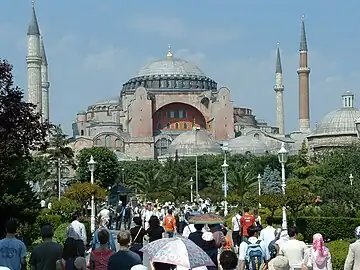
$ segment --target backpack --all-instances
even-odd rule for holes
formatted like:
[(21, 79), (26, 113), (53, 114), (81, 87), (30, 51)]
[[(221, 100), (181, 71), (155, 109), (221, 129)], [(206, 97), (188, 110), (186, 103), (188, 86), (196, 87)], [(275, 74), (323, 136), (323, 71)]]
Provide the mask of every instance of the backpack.
[(274, 240), (270, 242), (268, 248), (270, 254), (270, 258), (272, 259), (276, 257), (277, 255), (276, 242), (276, 240)]
[(248, 248), (247, 248), (245, 260), (246, 262), (246, 269), (249, 270), (260, 270), (260, 266), (262, 265), (264, 261), (263, 254), (264, 253), (260, 246), (261, 240), (259, 240), (254, 244), (250, 243), (248, 240), (244, 241), (248, 244)]
[(61, 260), (62, 269), (65, 270), (75, 270), (76, 268), (74, 262), (75, 264), (75, 260), (73, 259), (69, 259), (65, 261), (65, 265), (63, 262), (63, 260)]

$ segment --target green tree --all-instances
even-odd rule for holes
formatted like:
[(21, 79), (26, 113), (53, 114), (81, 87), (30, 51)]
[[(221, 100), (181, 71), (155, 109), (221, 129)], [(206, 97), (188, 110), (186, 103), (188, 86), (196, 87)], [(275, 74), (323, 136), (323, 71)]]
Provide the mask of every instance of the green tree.
[(4, 226), (7, 219), (11, 217), (19, 218), (23, 223), (34, 223), (40, 206), (39, 202), (27, 180), (27, 167), (31, 158), (31, 151), (43, 151), (46, 147), (46, 143), (45, 139), (50, 126), (48, 123), (41, 123), (41, 114), (34, 111), (35, 105), (24, 102), (22, 90), (14, 85), (12, 71), (12, 67), (8, 62), (4, 60), (0, 62), (0, 199), (0, 233), (4, 231)]
[(239, 168), (238, 168), (234, 171), (230, 171), (230, 174), (228, 179), (229, 191), (229, 197), (233, 199), (231, 200), (239, 201), (243, 202), (245, 194), (250, 191), (251, 187), (255, 186), (257, 183), (257, 179), (253, 171), (250, 167), (251, 166), (244, 166)]
[(137, 178), (132, 182), (132, 187), (136, 189), (137, 194), (138, 194), (142, 195), (147, 201), (147, 199), (154, 200), (160, 198), (156, 195), (164, 191), (164, 186), (167, 186), (168, 182), (172, 181), (172, 179), (166, 180), (160, 176), (161, 171), (159, 170), (153, 169), (145, 172), (139, 172), (139, 174)]
[(287, 208), (295, 219), (297, 218), (299, 213), (306, 207), (310, 205), (315, 202), (315, 196), (311, 193), (309, 189), (301, 180), (295, 179), (291, 179), (287, 182), (285, 199)]
[(101, 186), (107, 188), (110, 186), (114, 185), (119, 178), (119, 164), (117, 159), (116, 154), (107, 148), (103, 147), (94, 147), (90, 148), (86, 148), (82, 149), (77, 157), (78, 161), (77, 174), (77, 179), (82, 182), (89, 182), (91, 175), (88, 167), (88, 163), (92, 155), (95, 162), (94, 180)]
[(260, 196), (259, 201), (261, 204), (263, 206), (269, 209), (271, 216), (274, 216), (275, 211), (282, 207), (283, 206), (285, 202), (284, 197), (282, 194), (276, 193), (274, 194), (265, 194)]
[(269, 166), (266, 166), (261, 180), (262, 182), (262, 190), (264, 194), (274, 194), (279, 193), (281, 192), (280, 185), (281, 179), (279, 171), (275, 169), (273, 169)]
[(69, 146), (70, 140), (69, 136), (63, 133), (62, 129), (60, 125), (56, 125), (58, 126), (53, 126), (53, 127), (50, 131), (50, 146), (47, 150), (46, 152), (48, 155), (50, 160), (57, 161), (59, 158), (61, 161), (65, 161), (75, 169), (76, 168), (74, 160), (74, 153), (71, 147)]
[(48, 198), (54, 195), (54, 182), (51, 180), (50, 175), (51, 168), (48, 157), (41, 155), (34, 155), (28, 162), (26, 173), (26, 179), (31, 183), (38, 186), (41, 190), (40, 197), (42, 199)]

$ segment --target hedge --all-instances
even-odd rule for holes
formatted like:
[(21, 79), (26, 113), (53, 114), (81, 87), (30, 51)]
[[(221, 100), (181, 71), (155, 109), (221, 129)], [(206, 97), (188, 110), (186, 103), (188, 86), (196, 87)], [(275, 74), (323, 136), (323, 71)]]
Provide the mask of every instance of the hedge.
[(348, 240), (336, 240), (338, 241), (333, 241), (329, 243), (326, 243), (326, 246), (329, 248), (331, 256), (332, 262), (333, 270), (343, 270), (349, 247), (349, 246), (351, 242)]
[[(312, 238), (315, 233), (320, 233), (323, 235), (325, 242), (333, 241), (337, 240), (350, 239), (354, 238), (354, 229), (360, 225), (360, 218), (334, 217), (298, 217), (296, 220), (296, 226), (299, 233), (303, 234), (306, 242), (312, 242)], [(281, 217), (274, 217), (274, 224), (281, 224)], [(291, 224), (294, 224), (294, 219), (290, 217), (288, 220), (288, 226), (291, 227)]]

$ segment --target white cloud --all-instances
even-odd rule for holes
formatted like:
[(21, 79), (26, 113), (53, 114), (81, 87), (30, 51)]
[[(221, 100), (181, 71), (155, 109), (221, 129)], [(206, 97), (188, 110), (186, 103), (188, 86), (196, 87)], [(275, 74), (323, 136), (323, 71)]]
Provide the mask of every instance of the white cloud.
[(112, 46), (109, 47), (101, 50), (101, 51), (94, 53), (88, 54), (85, 58), (83, 64), (85, 71), (107, 71), (115, 69), (118, 69), (121, 64), (121, 60), (124, 56), (124, 51), (119, 48)]

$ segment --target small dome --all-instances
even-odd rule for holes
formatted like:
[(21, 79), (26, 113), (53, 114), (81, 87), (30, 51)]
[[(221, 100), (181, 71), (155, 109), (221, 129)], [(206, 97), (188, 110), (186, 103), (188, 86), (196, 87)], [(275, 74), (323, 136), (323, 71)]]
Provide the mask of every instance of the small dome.
[(245, 154), (249, 153), (253, 155), (263, 155), (270, 151), (269, 150), (269, 149), (265, 143), (259, 138), (258, 138), (251, 136), (240, 136), (229, 141), (228, 146), (232, 153), (237, 154)]
[(351, 107), (346, 107), (331, 112), (326, 115), (317, 125), (314, 131), (311, 135), (333, 135), (351, 133), (357, 134), (355, 122), (360, 116), (360, 112), (358, 109)]
[(183, 133), (176, 137), (173, 141), (169, 146), (168, 151), (169, 155), (174, 156), (176, 155), (176, 153), (180, 156), (186, 156), (205, 155), (215, 155), (221, 153), (221, 149), (220, 145), (211, 138), (209, 133), (205, 129), (201, 129), (197, 131), (192, 130)]
[(193, 64), (181, 59), (177, 58), (171, 58), (173, 57), (161, 60), (158, 60), (150, 63), (145, 66), (138, 72), (137, 77), (148, 76), (172, 76), (187, 77), (194, 76), (205, 77), (205, 75), (200, 69), (200, 68)]

